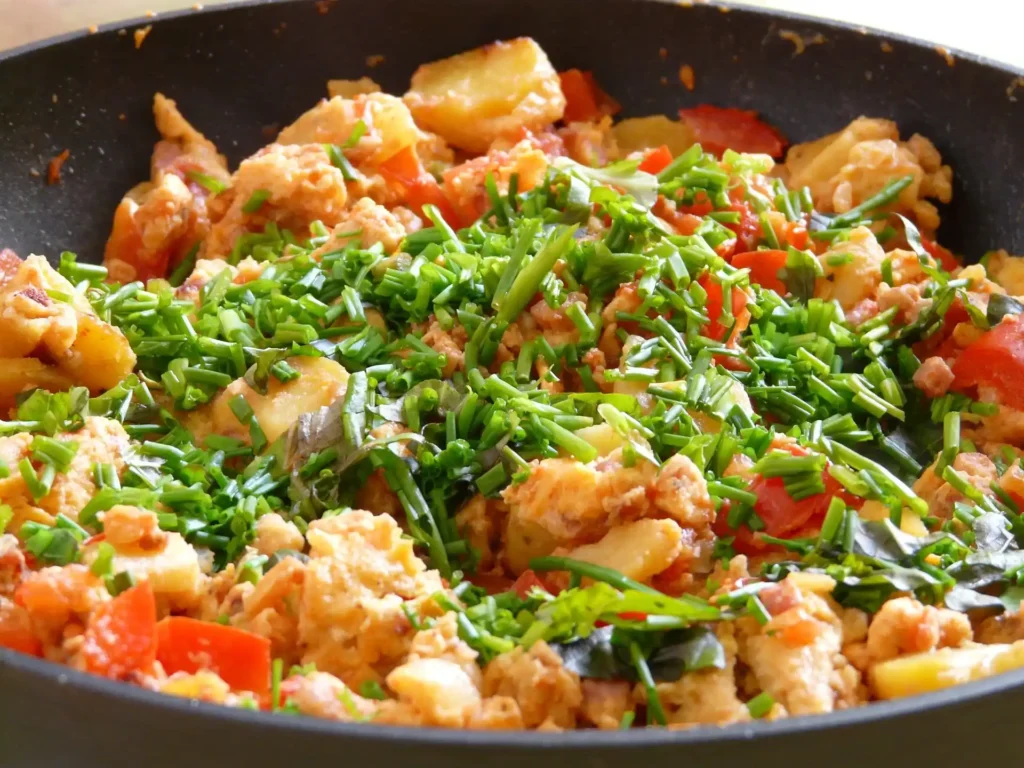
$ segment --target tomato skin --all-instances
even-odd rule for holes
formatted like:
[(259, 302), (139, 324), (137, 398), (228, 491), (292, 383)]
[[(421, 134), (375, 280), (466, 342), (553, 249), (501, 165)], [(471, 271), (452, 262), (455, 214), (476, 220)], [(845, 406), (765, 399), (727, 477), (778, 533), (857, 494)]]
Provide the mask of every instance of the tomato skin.
[(735, 246), (735, 252), (745, 252), (755, 250), (763, 235), (759, 217), (753, 210), (747, 202), (741, 200), (732, 202), (727, 210), (740, 214), (740, 223), (726, 223), (724, 226), (736, 233), (738, 241)]
[(533, 588), (537, 587), (545, 591), (551, 591), (548, 587), (532, 569), (527, 569), (517, 578), (511, 589), (515, 592), (520, 599), (526, 599)]
[(268, 638), (234, 627), (178, 616), (171, 616), (160, 621), (156, 628), (157, 645), (156, 656), (168, 674), (181, 671), (193, 674), (203, 668), (213, 671), (233, 689), (251, 691), (259, 695), (267, 693), (270, 685), (271, 667), (271, 644)]
[(981, 385), (991, 387), (998, 392), (1000, 403), (1018, 410), (1024, 410), (1024, 389), (1020, 386), (1024, 378), (1024, 317), (1018, 316), (1012, 320), (1001, 322), (963, 350), (952, 366), (955, 389), (964, 390)]
[(732, 108), (724, 108), (705, 104), (679, 111), (680, 117), (694, 132), (696, 141), (707, 151), (720, 156), (727, 148), (738, 152), (767, 154), (775, 158), (780, 158), (787, 143), (779, 132), (759, 119), (756, 112)]
[(402, 189), (405, 194), (405, 201), (414, 212), (422, 218), (426, 219), (422, 210), (424, 205), (431, 204), (437, 207), (443, 219), (454, 228), (461, 228), (463, 219), (457, 213), (441, 187), (430, 173), (424, 169), (413, 147), (409, 146), (404, 148), (380, 165), (378, 169), (387, 182)]
[(792, 221), (785, 224), (785, 239), (788, 244), (800, 250), (807, 249), (810, 239), (808, 230), (802, 221)]
[(592, 72), (570, 69), (559, 73), (561, 89), (566, 100), (566, 105), (562, 119), (564, 123), (597, 121), (606, 115), (611, 115), (619, 111), (620, 106), (599, 87)]
[(566, 105), (563, 117), (564, 122), (586, 122), (599, 119), (601, 115), (598, 106), (596, 94), (582, 71), (578, 69), (571, 69), (559, 74), (561, 89), (566, 100)]
[(772, 290), (784, 297), (788, 291), (785, 284), (778, 276), (778, 272), (785, 267), (788, 252), (781, 250), (760, 250), (734, 254), (731, 264), (738, 268), (750, 268), (750, 281), (767, 289)]
[(945, 247), (932, 240), (925, 238), (920, 238), (924, 248), (936, 261), (944, 270), (951, 271), (959, 267), (960, 265), (955, 255)]
[(147, 581), (123, 592), (115, 598), (101, 605), (93, 612), (85, 632), (82, 653), (87, 671), (116, 680), (123, 680), (135, 672), (145, 673), (150, 671), (156, 658), (156, 608), (155, 597), (151, 586)]
[[(829, 474), (827, 468), (821, 473), (826, 491), (798, 500), (792, 499), (786, 490), (782, 478), (766, 478), (756, 474), (747, 488), (758, 496), (753, 509), (764, 524), (763, 533), (774, 537), (787, 539), (809, 537), (818, 533), (833, 497), (839, 497), (849, 505), (859, 505), (859, 500), (849, 495), (838, 481)], [(727, 519), (727, 508), (723, 507), (713, 526), (714, 532), (720, 537), (735, 536), (732, 546), (738, 554), (755, 555), (784, 551), (780, 546), (763, 542), (759, 535), (744, 525), (736, 530), (730, 529)], [(810, 455), (809, 451), (799, 446), (787, 445), (784, 449), (797, 456)]]
[(663, 196), (659, 196), (655, 204), (652, 208), (652, 213), (670, 224), (677, 233), (683, 235), (692, 235), (701, 224), (702, 220), (699, 215), (695, 215), (691, 212), (685, 212)]
[(655, 175), (659, 173), (671, 163), (673, 159), (672, 154), (666, 144), (661, 146), (648, 152), (644, 159), (639, 165), (638, 170)]
[(958, 296), (944, 315), (942, 328), (930, 336), (912, 345), (913, 352), (922, 360), (931, 356), (938, 356), (944, 358), (950, 358), (958, 354), (960, 347), (956, 342), (952, 334), (957, 324), (964, 322), (968, 322), (970, 317)]
[[(709, 323), (703, 328), (703, 333), (709, 338), (720, 341), (725, 338), (727, 328), (720, 321), (722, 313), (724, 300), (722, 286), (705, 274), (696, 281), (707, 292), (706, 308), (709, 319)], [(731, 291), (732, 313), (736, 319), (727, 343), (731, 345), (742, 331), (748, 326), (751, 316), (747, 306), (747, 296), (740, 288), (735, 288)]]

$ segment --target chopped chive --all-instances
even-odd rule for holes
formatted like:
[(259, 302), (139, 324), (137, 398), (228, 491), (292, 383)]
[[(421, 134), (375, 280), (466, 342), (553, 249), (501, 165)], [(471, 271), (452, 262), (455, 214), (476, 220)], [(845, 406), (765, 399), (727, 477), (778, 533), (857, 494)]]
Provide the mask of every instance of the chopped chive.
[(774, 699), (768, 692), (762, 692), (747, 702), (747, 707), (751, 717), (755, 719), (761, 719), (770, 713), (776, 703)]
[(264, 204), (271, 196), (271, 192), (266, 189), (256, 189), (250, 196), (242, 208), (243, 212), (247, 214), (255, 214), (262, 208)]

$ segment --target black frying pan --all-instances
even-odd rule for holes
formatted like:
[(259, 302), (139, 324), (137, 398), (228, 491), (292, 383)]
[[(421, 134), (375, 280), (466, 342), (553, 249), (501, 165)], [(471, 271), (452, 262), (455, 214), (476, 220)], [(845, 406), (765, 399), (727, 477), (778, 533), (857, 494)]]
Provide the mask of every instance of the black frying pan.
[[(794, 141), (823, 136), (862, 114), (895, 118), (906, 135), (917, 130), (931, 138), (955, 169), (955, 203), (943, 214), (942, 241), (972, 260), (993, 246), (1023, 253), (1024, 83), (1018, 71), (959, 54), (952, 65), (929, 45), (790, 16), (700, 4), (692, 7), (638, 0), (345, 0), (336, 3), (270, 2), (133, 22), (92, 35), (79, 34), (0, 55), (0, 246), (55, 257), (66, 248), (93, 262), (100, 258), (114, 208), (124, 191), (145, 178), (155, 133), (149, 111), (156, 89), (177, 99), (185, 114), (236, 162), (268, 141), (260, 127), (285, 124), (324, 96), (326, 79), (370, 74), (390, 92), (403, 93), (416, 65), (501, 38), (529, 35), (539, 40), (558, 68), (589, 68), (630, 115), (665, 113), (702, 102), (756, 109)], [(1024, 671), (926, 696), (824, 716), (715, 729), (554, 734), (411, 730), (260, 714), (175, 700), (0, 650), (0, 766), (142, 766), (437, 765), (493, 768), (590, 765), (703, 766), (757, 765), (763, 768), (952, 765), (967, 757), (994, 765), (1020, 765), (1020, 714), (1024, 709)], [(45, 184), (46, 162), (66, 148), (72, 152), (59, 186)], [(689, 93), (677, 79), (681, 63), (694, 67), (697, 87)], [(130, 30), (154, 23), (142, 48), (135, 51)], [(816, 43), (797, 56), (791, 32)], [(384, 53), (384, 62), (370, 71), (365, 57)]]

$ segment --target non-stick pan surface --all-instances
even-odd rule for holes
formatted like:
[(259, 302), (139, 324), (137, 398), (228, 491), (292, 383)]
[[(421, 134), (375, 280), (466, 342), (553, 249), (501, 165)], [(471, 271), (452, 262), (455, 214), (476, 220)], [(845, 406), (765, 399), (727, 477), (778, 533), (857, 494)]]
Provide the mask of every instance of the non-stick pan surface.
[[(529, 35), (537, 39), (559, 68), (589, 68), (630, 115), (665, 113), (700, 102), (755, 109), (794, 141), (820, 136), (863, 114), (895, 118), (904, 132), (929, 135), (954, 169), (954, 202), (943, 214), (942, 241), (972, 260), (995, 246), (1023, 253), (1024, 81), (1018, 72), (960, 54), (951, 59), (927, 45), (800, 18), (700, 4), (691, 7), (645, 0), (344, 0), (337, 2), (273, 2), (146, 20), (0, 55), (0, 247), (55, 256), (71, 249), (87, 260), (99, 260), (114, 207), (126, 189), (148, 177), (148, 159), (155, 137), (150, 112), (152, 93), (159, 90), (178, 100), (185, 114), (235, 162), (269, 141), (267, 136), (321, 98), (327, 78), (370, 75), (389, 91), (403, 92), (416, 65), (500, 38)], [(996, 765), (1020, 765), (1020, 712), (1024, 710), (1024, 671), (922, 697), (824, 716), (716, 729), (551, 734), (435, 731), (359, 726), (233, 710), (163, 697), (0, 650), (0, 766), (208, 766), (370, 765), (517, 766), (707, 766), (944, 766), (975, 758)], [(60, 185), (45, 184), (46, 162), (65, 149), (71, 150)], [(683, 63), (695, 69), (696, 89), (688, 92), (677, 76)], [(134, 48), (132, 30), (154, 24), (141, 49)], [(367, 56), (385, 56), (372, 70)]]

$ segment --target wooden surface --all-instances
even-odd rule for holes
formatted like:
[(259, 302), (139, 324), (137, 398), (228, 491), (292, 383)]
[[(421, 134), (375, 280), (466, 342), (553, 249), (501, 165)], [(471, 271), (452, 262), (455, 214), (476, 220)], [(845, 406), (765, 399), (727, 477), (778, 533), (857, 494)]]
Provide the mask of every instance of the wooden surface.
[[(1024, 68), (1024, 47), (1019, 44), (1019, 22), (1024, 20), (1021, 0), (976, 0), (955, 3), (951, 0), (745, 0), (745, 4), (766, 6), (796, 12), (833, 18), (848, 22), (897, 32), (998, 59)], [(0, 49), (97, 24), (139, 17), (149, 11), (157, 13), (192, 6), (188, 0), (0, 0)], [(205, 0), (207, 6), (220, 4), (226, 0)]]

